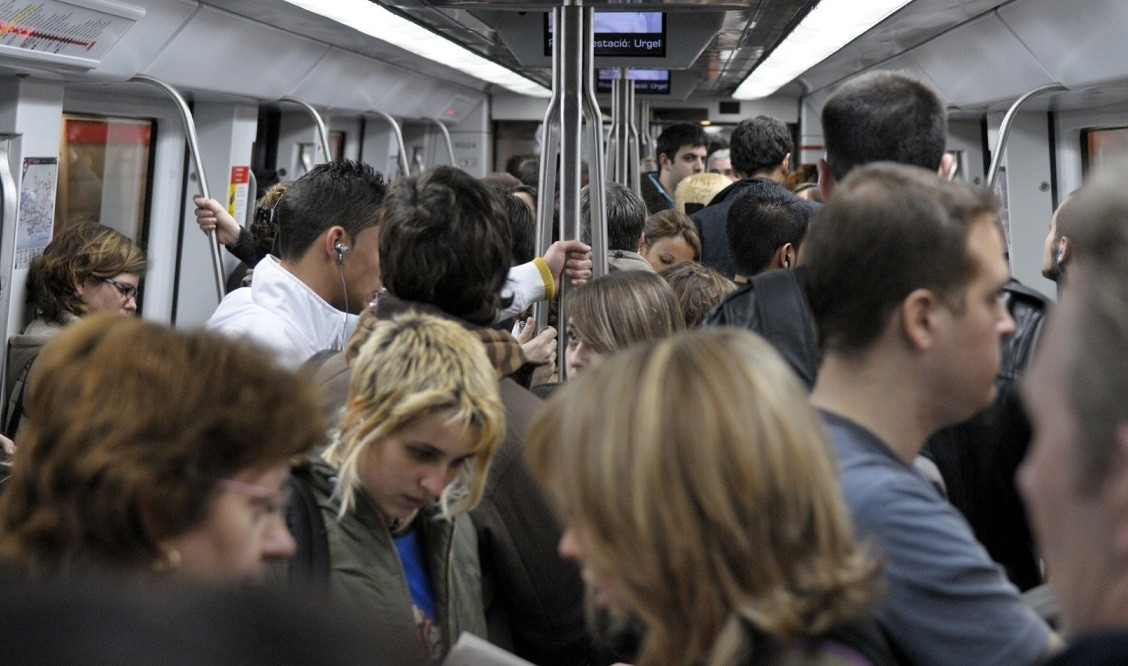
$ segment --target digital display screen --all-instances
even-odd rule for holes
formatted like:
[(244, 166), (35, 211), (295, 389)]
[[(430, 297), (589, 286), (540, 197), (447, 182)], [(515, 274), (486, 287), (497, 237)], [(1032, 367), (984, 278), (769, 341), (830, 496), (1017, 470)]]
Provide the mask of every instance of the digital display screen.
[[(653, 94), (666, 95), (670, 94), (670, 75), (669, 70), (661, 69), (627, 69), (627, 78), (634, 81), (634, 89), (636, 94)], [(596, 82), (596, 93), (610, 93), (612, 89), (612, 82), (618, 78), (618, 69), (599, 69)]]
[[(653, 57), (660, 58), (666, 56), (666, 18), (664, 12), (607, 12), (595, 11), (593, 21), (593, 48), (595, 57)], [(545, 24), (544, 55), (551, 56), (554, 31), (553, 16), (551, 12), (545, 14)]]

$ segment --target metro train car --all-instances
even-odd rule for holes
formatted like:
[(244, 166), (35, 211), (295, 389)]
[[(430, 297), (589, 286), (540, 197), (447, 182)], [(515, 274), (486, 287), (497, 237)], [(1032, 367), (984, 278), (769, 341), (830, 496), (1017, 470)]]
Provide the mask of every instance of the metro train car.
[[(138, 303), (142, 317), (182, 327), (205, 322), (220, 298), (217, 282), (235, 268), (236, 259), (216, 248), (194, 223), (192, 196), (200, 191), (224, 201), (237, 220), (249, 219), (257, 192), (274, 180), (298, 177), (318, 162), (338, 157), (364, 160), (391, 177), (450, 162), (478, 177), (502, 169), (514, 156), (543, 154), (542, 128), (554, 94), (571, 75), (606, 92), (606, 78), (624, 75), (637, 80), (633, 97), (617, 108), (607, 92), (597, 94), (606, 136), (625, 113), (641, 131), (641, 156), (664, 125), (696, 121), (721, 138), (743, 119), (765, 113), (787, 122), (795, 137), (794, 168), (813, 165), (822, 155), (820, 105), (839, 82), (872, 68), (904, 71), (933, 85), (949, 104), (949, 150), (959, 166), (955, 178), (994, 185), (1003, 204), (1013, 274), (1029, 286), (1053, 295), (1054, 286), (1040, 275), (1042, 243), (1052, 211), (1065, 194), (1080, 186), (1088, 168), (1128, 150), (1128, 13), (1118, 0), (910, 0), (851, 2), (844, 0), (687, 0), (583, 3), (594, 10), (593, 58), (553, 61), (555, 3), (527, 0), (0, 0), (0, 136), (3, 225), (0, 235), (0, 327), (11, 337), (31, 318), (23, 294), (29, 262), (60, 229), (83, 220), (98, 220), (145, 244), (151, 263)], [(179, 93), (195, 128), (189, 129), (171, 92)]]

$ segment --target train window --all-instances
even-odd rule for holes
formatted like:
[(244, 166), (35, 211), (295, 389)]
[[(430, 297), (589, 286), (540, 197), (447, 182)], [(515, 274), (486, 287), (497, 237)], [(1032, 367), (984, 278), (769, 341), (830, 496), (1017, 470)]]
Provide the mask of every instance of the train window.
[(1082, 157), (1082, 172), (1087, 174), (1090, 168), (1097, 167), (1112, 161), (1118, 161), (1128, 157), (1128, 127), (1114, 127), (1116, 128), (1086, 129), (1081, 131)]
[(75, 224), (92, 221), (102, 223), (142, 243), (146, 241), (148, 226), (147, 204), (153, 167), (151, 146), (155, 131), (155, 122), (149, 119), (119, 118), (64, 113), (61, 131), (58, 192), (55, 213), (55, 233)]

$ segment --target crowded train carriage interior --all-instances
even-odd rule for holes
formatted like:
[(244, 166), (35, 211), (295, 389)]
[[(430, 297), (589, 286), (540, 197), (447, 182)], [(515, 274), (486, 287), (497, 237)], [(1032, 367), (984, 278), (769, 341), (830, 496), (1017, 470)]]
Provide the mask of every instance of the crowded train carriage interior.
[[(390, 176), (450, 163), (477, 176), (506, 169), (508, 161), (542, 153), (540, 132), (552, 92), (551, 15), (555, 2), (465, 2), (309, 3), (265, 0), (114, 2), (33, 1), (5, 3), (0, 22), (0, 72), (6, 157), (0, 319), (10, 337), (30, 320), (23, 297), (28, 261), (59, 230), (80, 220), (100, 221), (144, 244), (153, 260), (140, 291), (138, 310), (147, 319), (179, 325), (200, 324), (218, 302), (209, 244), (193, 224), (191, 196), (204, 186), (243, 222), (253, 217), (255, 196), (276, 180), (291, 179), (330, 157), (361, 159)], [(867, 69), (902, 70), (935, 86), (949, 106), (948, 150), (956, 160), (955, 178), (981, 184), (995, 159), (994, 185), (1003, 200), (1013, 272), (1023, 282), (1052, 296), (1052, 285), (1040, 276), (1041, 240), (1055, 205), (1080, 184), (1087, 169), (1121, 150), (1126, 73), (1122, 69), (1124, 12), (1117, 2), (1061, 3), (1048, 0), (880, 2), (867, 14), (824, 0), (767, 0), (749, 3), (711, 2), (590, 3), (599, 29), (624, 30), (638, 20), (655, 36), (640, 49), (614, 46), (596, 50), (590, 72), (608, 145), (614, 153), (617, 120), (637, 131), (640, 157), (653, 152), (653, 137), (672, 122), (701, 123), (710, 137), (725, 138), (740, 120), (764, 113), (784, 120), (794, 136), (790, 167), (811, 170), (823, 154), (819, 110), (836, 83)], [(176, 102), (148, 77), (179, 91), (191, 110), (200, 157), (191, 156)], [(621, 67), (636, 79), (633, 106), (617, 109), (607, 91)], [(1019, 107), (1004, 129), (1003, 118), (1017, 99), (1042, 90)], [(231, 255), (219, 253), (224, 280), (238, 262)], [(561, 76), (582, 65), (563, 61)], [(606, 156), (605, 178), (618, 178)], [(16, 226), (22, 199), (27, 222)]]
[[(55, 346), (46, 359), (62, 378), (69, 356), (113, 356), (115, 338), (141, 354), (167, 355), (197, 343), (198, 329), (228, 315), (221, 302), (244, 284), (246, 258), (262, 259), (254, 276), (276, 274), (280, 265), (317, 292), (324, 343), (304, 342), (282, 364), (293, 368), (329, 347), (375, 372), (375, 345), (346, 344), (352, 333), (391, 322), (422, 339), (477, 348), (476, 338), (508, 350), (505, 332), (529, 301), (561, 295), (557, 309), (538, 307), (520, 341), (527, 359), (556, 363), (537, 395), (585, 417), (601, 433), (598, 413), (562, 381), (629, 343), (637, 348), (684, 328), (674, 304), (684, 309), (685, 329), (745, 315), (714, 306), (763, 268), (795, 268), (831, 187), (841, 187), (846, 172), (828, 164), (824, 107), (856, 75), (891, 70), (933, 89), (946, 111), (940, 173), (947, 181), (992, 190), (997, 204), (1006, 265), (992, 270), (988, 301), (1009, 275), (1025, 286), (1022, 298), (1058, 297), (1054, 277), (1068, 250), (1047, 237), (1055, 211), (1097, 168), (1128, 156), (1128, 11), (1120, 0), (0, 0), (0, 328), (8, 341), (3, 367), (4, 433), (27, 432), (35, 447), (52, 439), (24, 399), (29, 369), (46, 337), (72, 327), (70, 347)], [(453, 552), (473, 530), (502, 532), (510, 518), (483, 469), (509, 464), (514, 398), (505, 383), (499, 395), (464, 396), (458, 376), (445, 403), (394, 427), (445, 442), (433, 450), (404, 453), (448, 466), (427, 497), (390, 489), (390, 497), (354, 502), (352, 497), (332, 509), (342, 521), (400, 511), (410, 528), (421, 510), (441, 526)], [(426, 193), (471, 193), (482, 178), (532, 198), (530, 256), (504, 248), (508, 278), (464, 260), (461, 280), (494, 290), (463, 311), (435, 295), (454, 289), (442, 275), (416, 281), (411, 266), (446, 257), (441, 224), (417, 220)], [(763, 174), (820, 203), (800, 206), (801, 228), (750, 264), (711, 263), (718, 245), (698, 215), (731, 180)], [(267, 521), (279, 518), (281, 501), (271, 489), (285, 477), (287, 456), (322, 449), (320, 435), (308, 431), (317, 398), (300, 387), (271, 399), (295, 402), (301, 413), (278, 414), (232, 390), (231, 403), (265, 411), (263, 427), (291, 434), (220, 472), (224, 496), (241, 494), (262, 503)], [(294, 476), (314, 514), (338, 500), (340, 480), (364, 498), (371, 488), (360, 469), (371, 424), (352, 401), (349, 412), (324, 411), (329, 420), (343, 419), (329, 457)], [(434, 609), (427, 655), (436, 660), (452, 648), (451, 630), (493, 635), (496, 618), (450, 570), (450, 617)], [(774, 374), (777, 358), (757, 345), (719, 332), (697, 341), (713, 358), (732, 361), (729, 379), (762, 392), (758, 371), (738, 360), (767, 354)], [(749, 120), (782, 130), (786, 148), (761, 171), (732, 173)], [(48, 273), (65, 262), (67, 248), (96, 245), (115, 260), (112, 270), (69, 275), (57, 303), (33, 293), (58, 286)], [(545, 630), (512, 626), (500, 644), (536, 663), (612, 663), (605, 651), (587, 661), (556, 660)], [(657, 308), (647, 304), (567, 318), (608, 293), (644, 282), (672, 317), (659, 327), (652, 318)], [(508, 244), (514, 231), (491, 220), (501, 203), (477, 202), (450, 212), (477, 237)], [(613, 217), (633, 200), (682, 212), (648, 222), (618, 247)], [(193, 545), (176, 532), (144, 537), (156, 561), (135, 566), (179, 568)], [(661, 365), (645, 354), (674, 354), (693, 376), (693, 354), (677, 342), (647, 348), (615, 366), (622, 373), (648, 372)], [(819, 564), (853, 577), (858, 600), (870, 600), (873, 567), (850, 548), (840, 547), (841, 562)], [(478, 328), (451, 333), (429, 319), (405, 320), (401, 300), (417, 299)], [(819, 368), (810, 314), (803, 349), (785, 357), (810, 391)], [(867, 663), (928, 663), (927, 640), (866, 653)], [(541, 458), (536, 471), (549, 493), (553, 467), (564, 463), (548, 454), (564, 426), (542, 415)], [(707, 171), (726, 175), (704, 199), (685, 199), (676, 187), (687, 176)], [(635, 261), (670, 280), (617, 279), (580, 284)], [(349, 212), (351, 218), (308, 240), (295, 221)], [(273, 560), (295, 551), (280, 523), (260, 536)], [(95, 321), (71, 324), (93, 312), (138, 315), (147, 329)], [(1048, 629), (1025, 627), (1035, 652), (997, 663), (1018, 663), (1056, 644)], [(1023, 590), (1043, 581), (1038, 562), (1005, 573)], [(896, 189), (918, 181), (880, 168), (863, 176)], [(365, 195), (318, 199), (326, 180), (345, 182)], [(499, 353), (471, 359), (491, 391)], [(0, 534), (35, 507), (0, 505)], [(1003, 338), (1025, 322), (1013, 310), (994, 324)], [(1010, 388), (1024, 361), (999, 372), (1008, 387), (997, 400), (1019, 400)], [(501, 538), (495, 566), (526, 555)], [(287, 574), (319, 576), (316, 551)], [(852, 629), (862, 602), (826, 621)], [(592, 379), (619, 395), (630, 391), (606, 371)], [(573, 555), (598, 531), (577, 522)], [(643, 663), (662, 663), (660, 642), (644, 643)], [(584, 504), (572, 497), (540, 502), (529, 511)], [(67, 386), (41, 382), (41, 396), (64, 400)], [(565, 359), (566, 347), (584, 346), (596, 361)], [(591, 247), (590, 261), (571, 273), (581, 240)], [(247, 382), (275, 376), (247, 359)], [(574, 607), (540, 609), (581, 625)], [(941, 487), (955, 462), (935, 454)], [(537, 296), (521, 294), (518, 275), (533, 276)], [(675, 265), (699, 259), (706, 266), (670, 277)], [(381, 279), (392, 295), (367, 310)], [(35, 479), (15, 477), (23, 497), (35, 494)], [(838, 404), (815, 387), (816, 406), (830, 411)], [(663, 135), (705, 137), (663, 148)], [(323, 265), (298, 264), (321, 246)], [(333, 360), (311, 368), (335, 380)], [(398, 540), (402, 518), (391, 519), (388, 533)], [(834, 243), (816, 245), (824, 266)], [(698, 638), (655, 632), (654, 641)], [(202, 364), (184, 358), (184, 371), (203, 372)], [(834, 364), (826, 382), (847, 381)], [(536, 338), (552, 322), (559, 337)], [(993, 557), (1007, 542), (985, 544)]]

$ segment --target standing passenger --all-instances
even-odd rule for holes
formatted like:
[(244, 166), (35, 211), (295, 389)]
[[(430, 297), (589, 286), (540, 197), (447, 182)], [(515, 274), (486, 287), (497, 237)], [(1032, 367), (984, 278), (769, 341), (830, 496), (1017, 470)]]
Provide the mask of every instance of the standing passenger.
[(440, 660), (464, 630), (484, 638), (487, 632), (480, 583), (481, 574), (474, 528), (465, 513), (476, 506), (484, 493), (487, 469), (504, 433), (504, 416), (493, 368), (478, 338), (452, 321), (419, 314), (404, 314), (379, 322), (359, 350), (351, 376), (347, 406), (333, 444), (321, 455), (324, 461), (296, 471), (315, 497), (327, 529), (330, 597), (350, 611), (371, 619), (376, 630), (390, 643), (420, 639), (418, 652), (427, 663)]
[(266, 561), (291, 557), (296, 546), (282, 519), (286, 496), (282, 489), (291, 457), (306, 453), (322, 441), (322, 428), (310, 386), (272, 363), (262, 350), (206, 332), (183, 333), (141, 320), (96, 316), (71, 325), (43, 348), (29, 386), (28, 422), (0, 502), (0, 559), (45, 578), (67, 575), (145, 580), (171, 577), (211, 583), (243, 584), (261, 579)]
[(859, 168), (840, 185), (811, 228), (805, 247), (808, 293), (823, 350), (823, 361), (811, 399), (822, 410), (838, 456), (844, 494), (861, 539), (873, 539), (883, 556), (890, 597), (878, 616), (887, 633), (914, 664), (1034, 664), (1059, 640), (1029, 608), (975, 538), (964, 519), (912, 465), (930, 433), (967, 418), (993, 401), (1002, 340), (1015, 330), (999, 293), (1010, 277), (1003, 256), (994, 197), (989, 191), (942, 181), (925, 169), (881, 163)]
[[(452, 318), (480, 338), (495, 369), (506, 420), (506, 437), (494, 459), (481, 504), (469, 514), (477, 530), (490, 641), (542, 666), (587, 664), (593, 647), (583, 624), (582, 589), (577, 568), (561, 560), (554, 548), (561, 532), (523, 457), (528, 422), (540, 401), (511, 378), (526, 362), (518, 344), (510, 335), (488, 327), (508, 299), (501, 294), (512, 255), (512, 235), (501, 201), (480, 182), (454, 167), (440, 166), (419, 177), (405, 178), (395, 182), (382, 209), (380, 244), (385, 289), (373, 307), (375, 319), (386, 319), (411, 310)], [(325, 384), (326, 393), (336, 392), (338, 405), (345, 404), (340, 378), (347, 378), (347, 372)]]
[(539, 411), (530, 432), (530, 458), (538, 477), (557, 500), (567, 526), (558, 549), (581, 563), (594, 603), (618, 617), (638, 615), (646, 626), (637, 665), (714, 664), (721, 666), (803, 664), (887, 664), (893, 662), (876, 623), (867, 618), (879, 569), (855, 544), (823, 432), (803, 390), (780, 357), (763, 340), (743, 331), (715, 330), (641, 344), (614, 357), (563, 388)]
[(704, 130), (698, 125), (686, 123), (677, 123), (666, 128), (658, 135), (656, 146), (658, 171), (641, 174), (641, 195), (645, 204), (646, 214), (652, 214), (674, 207), (674, 195), (677, 185), (687, 176), (703, 172), (707, 140)]
[(387, 187), (382, 176), (367, 165), (345, 159), (319, 165), (289, 185), (272, 210), (278, 229), (278, 257), (267, 255), (256, 265), (250, 288), (236, 289), (224, 298), (207, 323), (207, 328), (232, 337), (252, 340), (271, 348), (286, 367), (295, 369), (320, 350), (342, 348), (355, 327), (356, 315), (371, 302), (381, 286), (377, 236), (378, 211)]
[(1123, 190), (1123, 173), (1110, 172), (1099, 175), (1068, 200), (1071, 218), (1069, 237), (1073, 257), (1069, 279), (1060, 291), (1060, 299), (1022, 389), (1035, 427), (1035, 439), (1020, 473), (1020, 484), (1027, 502), (1065, 630), (1072, 635), (1070, 648), (1051, 663), (1057, 666), (1077, 664), (1119, 664), (1128, 662), (1128, 569), (1124, 556), (1128, 533), (1128, 356), (1128, 201)]
[(732, 166), (737, 182), (716, 195), (709, 206), (691, 216), (701, 231), (703, 250), (703, 263), (732, 279), (736, 272), (728, 246), (726, 224), (729, 209), (734, 201), (754, 179), (767, 179), (782, 185), (785, 181), (792, 152), (792, 138), (787, 125), (777, 118), (761, 115), (741, 122), (733, 131), (731, 139)]

